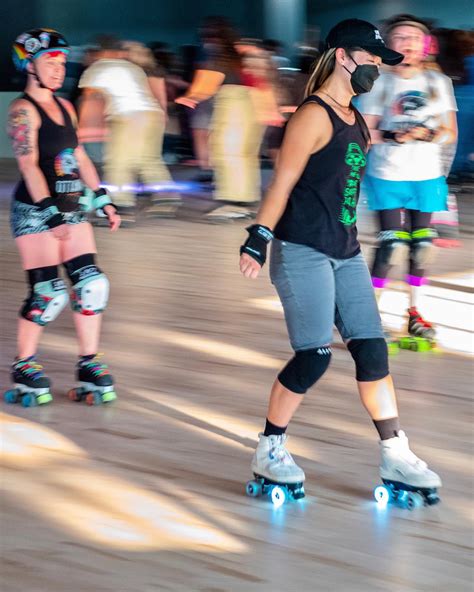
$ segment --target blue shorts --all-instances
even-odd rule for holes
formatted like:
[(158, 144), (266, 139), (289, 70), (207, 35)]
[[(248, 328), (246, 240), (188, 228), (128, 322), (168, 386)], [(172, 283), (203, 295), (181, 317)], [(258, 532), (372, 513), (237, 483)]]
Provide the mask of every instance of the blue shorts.
[[(11, 230), (14, 238), (21, 236), (40, 233), (49, 231), (50, 229), (45, 223), (45, 213), (33, 205), (27, 204), (13, 198), (11, 206), (11, 215), (10, 220)], [(72, 212), (63, 213), (66, 224), (78, 224), (87, 221), (87, 217), (84, 211), (74, 211)]]
[(334, 259), (308, 246), (273, 239), (270, 266), (270, 276), (282, 303), (292, 348), (296, 351), (310, 349), (330, 344), (333, 339), (333, 326), (335, 325), (345, 342), (354, 339), (384, 338), (384, 334), (369, 271), (362, 253), (348, 259)]
[(368, 175), (364, 177), (364, 189), (368, 198), (369, 209), (374, 210), (396, 209), (400, 208), (418, 210), (422, 212), (431, 212), (447, 210), (447, 205), (448, 187), (444, 176), (429, 180), (415, 181), (395, 181), (382, 179)]

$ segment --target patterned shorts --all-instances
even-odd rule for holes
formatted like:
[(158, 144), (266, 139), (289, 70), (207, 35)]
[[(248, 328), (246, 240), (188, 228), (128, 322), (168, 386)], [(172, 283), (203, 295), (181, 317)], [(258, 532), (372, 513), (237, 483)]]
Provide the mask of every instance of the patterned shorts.
[[(45, 213), (33, 205), (23, 203), (13, 198), (11, 208), (11, 215), (10, 220), (11, 230), (14, 238), (31, 234), (36, 234), (49, 231), (50, 229), (45, 223)], [(79, 211), (63, 213), (66, 224), (77, 224), (88, 221), (85, 212)]]

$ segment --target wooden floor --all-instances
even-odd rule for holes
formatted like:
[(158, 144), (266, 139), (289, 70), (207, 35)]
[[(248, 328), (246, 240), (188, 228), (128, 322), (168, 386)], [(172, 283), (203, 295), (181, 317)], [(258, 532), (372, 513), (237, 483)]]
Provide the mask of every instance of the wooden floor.
[[(472, 590), (472, 358), (457, 349), (457, 334), (472, 342), (472, 292), (461, 287), (471, 266), (472, 238), (466, 235), (463, 250), (442, 253), (435, 269), (442, 290), (431, 298), (441, 319), (450, 318), (444, 353), (427, 355), (402, 352), (391, 363), (398, 390), (403, 424), (415, 452), (441, 474), (444, 483), (441, 505), (411, 512), (392, 507), (380, 511), (371, 496), (378, 479), (378, 445), (374, 429), (357, 399), (351, 360), (342, 346), (336, 346), (331, 369), (307, 398), (289, 428), (289, 447), (306, 473), (306, 499), (275, 509), (267, 500), (246, 498), (243, 487), (250, 476), (250, 460), (265, 414), (268, 390), (277, 371), (290, 356), (283, 317), (267, 274), (256, 282), (245, 281), (238, 273), (236, 255), (245, 224), (211, 225), (188, 219), (146, 223), (113, 236), (104, 229), (96, 229), (100, 265), (111, 279), (112, 293), (104, 324), (102, 349), (116, 379), (119, 400), (111, 408), (93, 408), (69, 402), (64, 395), (72, 385), (76, 346), (69, 310), (45, 331), (39, 356), (53, 382), (54, 403), (46, 408), (27, 409), (2, 403), (2, 516), (1, 520), (2, 592), (141, 592), (166, 591), (235, 592), (269, 591), (394, 592), (459, 592)], [(14, 345), (16, 312), (27, 290), (7, 221), (9, 184), (1, 185), (1, 201), (2, 387), (7, 388)], [(370, 230), (366, 212), (360, 223)], [(401, 320), (404, 310), (389, 311)]]

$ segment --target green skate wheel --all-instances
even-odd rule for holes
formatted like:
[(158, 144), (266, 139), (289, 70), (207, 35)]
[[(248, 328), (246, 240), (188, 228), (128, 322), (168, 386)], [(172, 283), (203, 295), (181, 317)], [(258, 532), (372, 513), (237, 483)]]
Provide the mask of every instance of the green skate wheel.
[(416, 509), (424, 506), (424, 499), (422, 495), (418, 493), (408, 493), (406, 500), (406, 507), (410, 510)]
[(393, 341), (392, 342), (388, 342), (387, 345), (389, 355), (395, 355), (399, 353), (400, 347), (398, 343), (399, 342)]
[(254, 480), (252, 480), (247, 482), (246, 487), (246, 494), (251, 497), (258, 497), (262, 495), (263, 489), (262, 484)]
[(13, 404), (17, 403), (19, 398), (18, 392), (16, 389), (12, 389), (7, 391), (4, 393), (4, 401), (9, 404)]
[(42, 405), (50, 403), (53, 399), (51, 393), (44, 393), (42, 394), (37, 396), (36, 399), (38, 405)]
[(115, 392), (113, 391), (109, 391), (104, 393), (101, 395), (101, 402), (105, 404), (110, 403), (116, 400), (117, 396)]
[(270, 496), (272, 502), (276, 508), (277, 508), (284, 504), (286, 500), (286, 494), (285, 489), (279, 486), (274, 486), (271, 490)]
[(428, 339), (422, 338), (416, 338), (416, 342), (417, 350), (415, 351), (424, 352), (429, 351), (432, 349), (432, 345), (430, 341)]

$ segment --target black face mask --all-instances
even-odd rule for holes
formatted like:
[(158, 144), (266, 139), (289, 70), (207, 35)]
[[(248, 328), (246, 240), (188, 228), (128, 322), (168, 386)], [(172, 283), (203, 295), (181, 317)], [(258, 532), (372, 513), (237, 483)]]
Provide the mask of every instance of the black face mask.
[(350, 80), (352, 88), (357, 95), (370, 92), (376, 79), (378, 78), (380, 74), (377, 66), (369, 64), (364, 64), (360, 65), (350, 56), (349, 56), (356, 65), (356, 69), (352, 72), (343, 66), (350, 74), (351, 76)]

